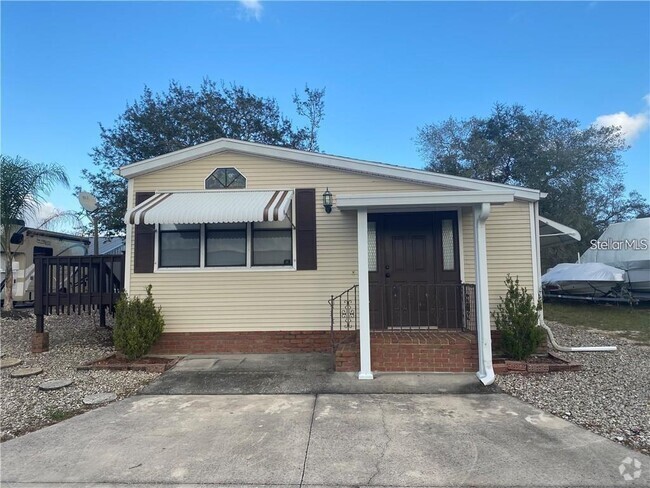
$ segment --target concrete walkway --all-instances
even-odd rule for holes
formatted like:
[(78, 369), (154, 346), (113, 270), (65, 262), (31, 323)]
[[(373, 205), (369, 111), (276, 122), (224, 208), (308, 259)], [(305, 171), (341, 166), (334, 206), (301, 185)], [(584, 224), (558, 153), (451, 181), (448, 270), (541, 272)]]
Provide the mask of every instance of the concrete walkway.
[(413, 394), (465, 394), (472, 393), (479, 394), (494, 393), (500, 391), (495, 387), (483, 387), (474, 374), (388, 373), (378, 373), (373, 381), (359, 381), (354, 373), (332, 373), (331, 355), (316, 353), (296, 354), (230, 354), (187, 356), (173, 368), (145, 387), (141, 393), (150, 395), (275, 394), (343, 394), (366, 393), (377, 394), (390, 393)]
[[(647, 486), (650, 482), (650, 459), (556, 417), (550, 416), (505, 394), (477, 395), (356, 395), (277, 395), (135, 396), (2, 444), (2, 486), (134, 486), (155, 486), (212, 484), (218, 486), (494, 486)], [(618, 469), (627, 458), (643, 463), (637, 479), (627, 482)], [(634, 476), (634, 469), (623, 463), (624, 472)]]

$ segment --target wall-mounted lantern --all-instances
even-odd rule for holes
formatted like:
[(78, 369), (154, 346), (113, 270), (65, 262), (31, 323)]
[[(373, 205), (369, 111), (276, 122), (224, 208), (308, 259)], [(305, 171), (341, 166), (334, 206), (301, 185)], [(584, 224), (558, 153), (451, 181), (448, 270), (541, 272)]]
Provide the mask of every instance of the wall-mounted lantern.
[(325, 192), (323, 194), (323, 206), (327, 214), (331, 213), (333, 204), (333, 196), (329, 189), (327, 188)]

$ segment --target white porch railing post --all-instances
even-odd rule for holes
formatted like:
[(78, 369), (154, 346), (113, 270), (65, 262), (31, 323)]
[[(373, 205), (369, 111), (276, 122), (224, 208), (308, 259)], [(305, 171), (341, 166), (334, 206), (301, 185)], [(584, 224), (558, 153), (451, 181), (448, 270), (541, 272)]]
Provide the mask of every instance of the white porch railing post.
[(474, 221), (476, 284), (477, 335), (479, 354), (479, 370), (476, 375), (485, 386), (493, 383), (495, 378), (492, 363), (491, 328), (490, 323), (490, 308), (489, 303), (487, 258), (486, 221), (490, 213), (490, 203), (482, 203), (473, 207)]
[(359, 379), (373, 379), (371, 368), (370, 333), (369, 287), (368, 250), (367, 209), (357, 209), (357, 229), (358, 263), (359, 297), (359, 314), (360, 324), (359, 328), (360, 342), (360, 370), (358, 376)]

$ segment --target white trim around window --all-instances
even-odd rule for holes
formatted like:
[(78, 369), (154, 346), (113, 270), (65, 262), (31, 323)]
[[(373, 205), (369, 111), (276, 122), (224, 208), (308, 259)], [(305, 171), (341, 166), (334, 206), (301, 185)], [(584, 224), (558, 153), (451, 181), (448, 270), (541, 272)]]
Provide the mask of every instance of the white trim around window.
[(290, 222), (292, 239), (292, 265), (283, 265), (277, 266), (269, 265), (253, 266), (252, 263), (253, 258), (252, 249), (253, 240), (252, 223), (246, 223), (246, 266), (205, 266), (206, 254), (206, 225), (201, 223), (200, 230), (200, 262), (198, 267), (159, 267), (160, 235), (159, 224), (155, 228), (154, 251), (154, 273), (198, 273), (249, 272), (288, 271), (296, 271), (297, 267), (296, 254), (296, 229), (292, 222), (295, 222), (295, 212), (294, 205), (292, 205)]

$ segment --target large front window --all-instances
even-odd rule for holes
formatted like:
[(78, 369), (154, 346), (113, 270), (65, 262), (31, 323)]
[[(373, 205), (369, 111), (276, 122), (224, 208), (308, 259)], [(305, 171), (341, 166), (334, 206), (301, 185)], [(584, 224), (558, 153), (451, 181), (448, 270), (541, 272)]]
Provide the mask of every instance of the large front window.
[(159, 225), (158, 256), (158, 268), (222, 268), (289, 267), (293, 267), (293, 231), (290, 220), (278, 222), (243, 223), (235, 224), (171, 225)]

